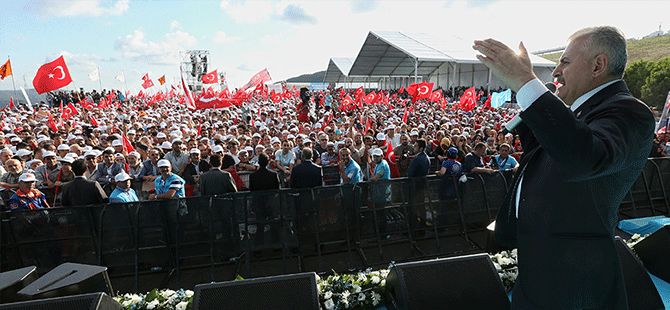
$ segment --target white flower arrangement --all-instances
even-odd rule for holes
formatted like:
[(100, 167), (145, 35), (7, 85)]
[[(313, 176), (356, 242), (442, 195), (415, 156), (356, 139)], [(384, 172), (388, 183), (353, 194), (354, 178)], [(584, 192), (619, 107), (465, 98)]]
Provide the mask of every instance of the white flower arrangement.
[(191, 310), (194, 291), (186, 290), (181, 289), (176, 291), (168, 289), (164, 290), (159, 290), (155, 289), (145, 294), (120, 294), (113, 298), (120, 303), (125, 310)]
[(318, 279), (317, 283), (320, 289), (319, 299), (322, 309), (330, 310), (349, 309), (375, 309), (383, 301), (382, 298), (385, 288), (385, 279), (389, 272), (385, 269), (374, 271), (369, 269), (355, 274), (335, 274), (323, 279)]
[[(334, 274), (324, 279), (317, 275), (317, 286), (321, 308), (328, 310), (355, 309), (374, 309), (384, 302), (383, 298), (389, 269), (382, 269), (374, 271), (370, 269), (354, 274)], [(177, 291), (169, 290), (159, 290), (155, 289), (147, 294), (120, 294), (114, 299), (122, 305), (125, 310), (188, 310), (192, 309), (193, 291), (181, 289)], [(518, 266), (517, 249), (489, 255), (508, 293), (511, 291), (518, 276)], [(624, 242), (631, 248), (649, 235), (643, 236), (636, 234)]]

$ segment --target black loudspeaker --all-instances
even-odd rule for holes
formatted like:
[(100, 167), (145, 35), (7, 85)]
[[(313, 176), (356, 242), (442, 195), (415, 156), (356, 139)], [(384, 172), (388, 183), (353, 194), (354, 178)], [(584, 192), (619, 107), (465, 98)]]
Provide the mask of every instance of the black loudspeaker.
[(13, 310), (50, 310), (54, 309), (59, 310), (122, 310), (123, 308), (120, 304), (106, 294), (102, 293), (93, 293), (89, 294), (43, 299), (39, 300), (27, 301), (0, 305), (0, 310), (12, 309)]
[(114, 297), (114, 293), (107, 272), (107, 267), (88, 265), (73, 263), (65, 263), (56, 267), (18, 292), (19, 295), (23, 295), (28, 299), (38, 299), (98, 292), (103, 292)]
[(670, 226), (666, 225), (638, 243), (634, 247), (635, 252), (637, 253), (647, 270), (654, 275), (666, 282), (670, 282)]
[(307, 310), (312, 309), (319, 310), (318, 294), (316, 282), (316, 274), (312, 272), (296, 274), (217, 283), (196, 285), (194, 293), (193, 310), (206, 310), (225, 309), (248, 310), (282, 309), (291, 310), (296, 309)]
[(386, 308), (391, 309), (409, 310), (428, 309), (466, 309), (470, 310), (483, 309), (489, 310), (510, 308), (510, 302), (504, 288), (501, 280), (492, 262), (487, 254), (477, 254), (465, 256), (399, 264), (392, 268), (386, 280)]
[(665, 309), (663, 302), (653, 282), (642, 264), (632, 251), (621, 238), (617, 236), (615, 243), (622, 267), (629, 310), (646, 310)]
[(16, 294), (26, 286), (38, 279), (38, 277), (35, 266), (28, 267), (0, 273), (0, 303), (16, 302), (16, 301), (25, 300), (21, 298)]

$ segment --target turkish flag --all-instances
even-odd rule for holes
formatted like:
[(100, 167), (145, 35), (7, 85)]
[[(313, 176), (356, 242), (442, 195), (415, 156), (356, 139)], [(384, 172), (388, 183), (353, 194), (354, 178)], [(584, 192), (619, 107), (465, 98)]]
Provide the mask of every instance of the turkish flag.
[(10, 97), (10, 103), (9, 105), (10, 111), (14, 110), (15, 106), (14, 104), (13, 97)]
[(369, 116), (368, 115), (366, 122), (366, 128), (365, 133), (367, 133), (371, 126), (371, 124)]
[[(476, 102), (476, 92), (474, 87), (470, 87), (472, 88), (467, 89), (461, 97), (460, 96), (459, 103), (459, 108), (466, 111), (471, 111), (474, 106)], [(470, 107), (469, 110), (466, 110), (466, 107)]]
[(408, 95), (412, 96), (416, 96), (417, 94), (417, 92), (418, 84), (413, 83), (407, 87), (406, 90), (408, 94)]
[(413, 96), (412, 101), (412, 102), (416, 102), (417, 100), (422, 99), (428, 98), (431, 96), (434, 83), (429, 83), (423, 82), (419, 84), (417, 84), (416, 93), (417, 94)]
[(443, 98), (441, 90), (437, 90), (433, 92), (430, 97), (432, 103), (433, 102), (438, 102)]
[(293, 98), (293, 92), (292, 92), (288, 90), (286, 90), (285, 92), (284, 90), (283, 97), (287, 99)]
[(362, 85), (361, 87), (360, 87), (356, 90), (354, 94), (355, 96), (356, 97), (365, 95), (364, 90)]
[(230, 98), (230, 92), (228, 88), (227, 87), (219, 93), (219, 98), (226, 98), (224, 99)]
[(185, 82), (182, 75), (182, 84), (187, 100), (185, 100), (186, 106), (189, 110), (193, 111), (196, 110), (195, 100), (194, 99), (191, 92), (189, 91), (187, 85), (186, 87)]
[(134, 147), (132, 145), (125, 135), (122, 134), (123, 145), (124, 151), (128, 152), (129, 153), (135, 151)]
[(53, 61), (43, 65), (39, 68), (33, 81), (33, 85), (36, 91), (40, 94), (61, 88), (66, 86), (72, 82), (71, 76), (62, 56)]
[(392, 146), (390, 140), (387, 145), (386, 158), (387, 162), (389, 165), (390, 170), (391, 174), (391, 178), (396, 178), (400, 177), (399, 169), (398, 168), (396, 158), (394, 154)]
[(405, 111), (402, 119), (403, 123), (407, 124), (408, 114), (408, 110), (407, 107)]
[(63, 112), (61, 116), (61, 118), (67, 120), (71, 117), (79, 113), (74, 106), (71, 101), (63, 110)]
[(344, 99), (342, 101), (341, 108), (342, 110), (346, 108), (354, 103), (354, 100), (348, 95), (346, 95)]
[(213, 84), (218, 83), (218, 77), (217, 70), (215, 70), (202, 76), (202, 80), (204, 84)]
[(141, 79), (145, 82), (142, 85), (143, 88), (146, 89), (155, 85), (153, 83), (152, 80), (148, 77), (148, 73)]
[(90, 118), (91, 125), (98, 127), (99, 125), (95, 118), (92, 115)]
[(279, 94), (276, 93), (271, 96), (273, 102), (276, 103), (280, 102), (282, 100), (282, 96)]
[(399, 93), (403, 93), (405, 90), (404, 86), (402, 86), (398, 92)]
[(51, 114), (49, 114), (49, 126), (53, 132), (57, 132), (58, 130), (58, 129), (53, 118)]
[(85, 99), (80, 102), (80, 103), (83, 108), (90, 110), (96, 107), (92, 101), (88, 101), (88, 98)]
[(375, 92), (373, 91), (367, 95), (365, 96), (365, 100), (366, 104), (370, 105), (376, 103), (377, 101), (377, 96)]

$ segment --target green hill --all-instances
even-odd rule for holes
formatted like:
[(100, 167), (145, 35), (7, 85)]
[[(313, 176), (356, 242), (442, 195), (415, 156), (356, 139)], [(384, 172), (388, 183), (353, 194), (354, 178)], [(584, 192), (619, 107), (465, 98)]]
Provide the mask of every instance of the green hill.
[[(638, 40), (628, 40), (628, 64), (629, 65), (639, 60), (656, 61), (670, 56), (670, 35), (666, 35), (664, 36), (656, 37)], [(558, 52), (540, 56), (551, 61), (557, 62), (563, 52)]]

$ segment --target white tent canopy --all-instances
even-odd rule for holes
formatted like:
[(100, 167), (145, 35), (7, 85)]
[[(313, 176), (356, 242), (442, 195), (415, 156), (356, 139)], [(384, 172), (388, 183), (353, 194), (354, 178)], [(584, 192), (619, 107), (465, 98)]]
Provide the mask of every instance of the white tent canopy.
[[(424, 33), (405, 33), (397, 31), (370, 31), (356, 58), (352, 61), (348, 58), (332, 58), (326, 76), (327, 82), (335, 75), (331, 71), (331, 65), (338, 68), (344, 79), (363, 79), (380, 81), (382, 88), (397, 88), (422, 80), (426, 77), (428, 81), (436, 83), (435, 88), (440, 87), (446, 89), (459, 86), (471, 86), (491, 88), (504, 87), (503, 83), (490, 73), (490, 70), (477, 60), (476, 53), (471, 47), (471, 43), (455, 37), (438, 39)], [(552, 81), (551, 73), (556, 64), (548, 60), (534, 55), (530, 55), (536, 75), (543, 81)]]

